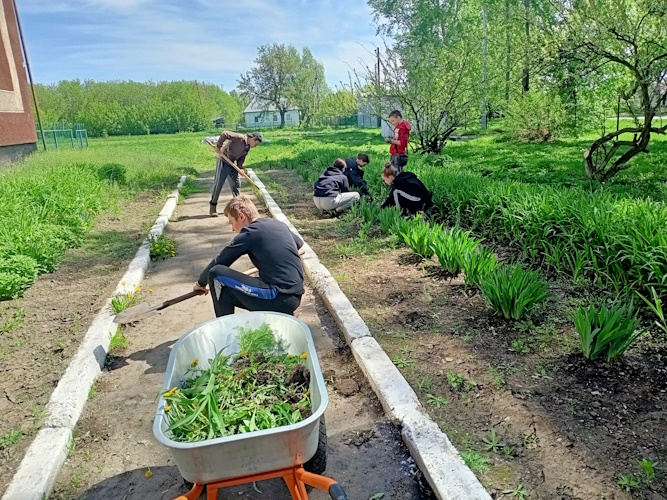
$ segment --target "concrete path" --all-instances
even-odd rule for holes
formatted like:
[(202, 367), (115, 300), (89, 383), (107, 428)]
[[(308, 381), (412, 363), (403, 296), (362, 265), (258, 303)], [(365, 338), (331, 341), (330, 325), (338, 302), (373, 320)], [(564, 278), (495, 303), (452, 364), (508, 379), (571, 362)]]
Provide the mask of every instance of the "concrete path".
[[(187, 491), (167, 449), (158, 444), (153, 437), (152, 424), (156, 406), (156, 396), (161, 387), (170, 349), (178, 337), (196, 325), (215, 317), (209, 297), (199, 297), (172, 307), (157, 316), (125, 330), (131, 345), (109, 357), (107, 370), (102, 376), (78, 424), (74, 449), (58, 479), (54, 499), (78, 498), (99, 499), (171, 499)], [(334, 379), (329, 385), (330, 404), (326, 414), (329, 442), (327, 472), (344, 486), (350, 498), (365, 500), (384, 492), (383, 500), (431, 498), (431, 494), (401, 441), (399, 431), (384, 418), (380, 405), (355, 363), (335, 324), (322, 304), (308, 287), (299, 310), (301, 318), (311, 329), (326, 378)], [(155, 304), (190, 290), (200, 271), (208, 262), (234, 236), (225, 217), (208, 218), (208, 193), (194, 194), (178, 207), (166, 231), (167, 236), (178, 241), (178, 256), (151, 266), (141, 287), (149, 302)], [(223, 491), (218, 498), (289, 499), (289, 493), (279, 480), (233, 488)], [(251, 268), (250, 260), (244, 258), (233, 266), (240, 270)], [(315, 492), (309, 496), (315, 499), (330, 498), (322, 492)], [(223, 207), (231, 195), (225, 192), (218, 206)], [(208, 187), (212, 179), (200, 180)]]

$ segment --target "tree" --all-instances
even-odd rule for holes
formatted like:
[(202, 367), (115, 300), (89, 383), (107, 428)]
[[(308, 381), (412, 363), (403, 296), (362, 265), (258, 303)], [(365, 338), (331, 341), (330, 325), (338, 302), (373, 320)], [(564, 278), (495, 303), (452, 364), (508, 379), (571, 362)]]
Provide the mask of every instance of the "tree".
[(342, 89), (329, 94), (322, 99), (319, 108), (318, 116), (325, 118), (334, 117), (332, 118), (347, 117), (356, 114), (358, 111), (358, 102), (353, 92), (349, 90)]
[(608, 71), (608, 66), (615, 67), (623, 72), (618, 80), (623, 98), (629, 111), (635, 116), (635, 125), (600, 136), (584, 154), (586, 172), (590, 178), (605, 181), (630, 166), (630, 160), (640, 153), (647, 153), (651, 134), (666, 134), (667, 126), (655, 127), (653, 121), (661, 101), (666, 98), (667, 89), (667, 0), (582, 0), (571, 7), (569, 2), (562, 0), (567, 22), (566, 42), (569, 46), (568, 57), (578, 63), (585, 73)]
[(255, 64), (245, 75), (241, 75), (238, 86), (239, 90), (258, 102), (266, 111), (272, 103), (279, 110), (281, 119), (281, 128), (285, 127), (285, 112), (294, 104), (292, 98), (301, 61), (298, 51), (292, 46), (287, 46), (283, 44), (273, 44), (271, 45), (263, 45), (258, 48), (258, 55), (254, 62)]
[(290, 100), (296, 103), (299, 109), (300, 123), (307, 126), (310, 122), (313, 116), (318, 113), (321, 101), (324, 97), (330, 93), (330, 89), (326, 83), (323, 64), (315, 59), (310, 50), (306, 47), (302, 52), (299, 68), (295, 78), (294, 85), (289, 92)]

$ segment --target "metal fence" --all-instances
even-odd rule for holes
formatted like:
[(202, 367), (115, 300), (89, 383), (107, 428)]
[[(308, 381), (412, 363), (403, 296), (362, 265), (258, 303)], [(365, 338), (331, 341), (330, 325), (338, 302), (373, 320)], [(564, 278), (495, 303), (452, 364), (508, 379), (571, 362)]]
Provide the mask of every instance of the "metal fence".
[[(67, 128), (66, 123), (58, 123), (56, 124), (50, 124), (46, 125), (43, 131), (47, 149), (56, 149), (69, 146), (72, 148), (79, 147), (81, 148), (89, 146), (87, 131), (82, 123), (77, 123), (72, 127)], [(41, 131), (37, 128), (38, 144), (41, 144)]]

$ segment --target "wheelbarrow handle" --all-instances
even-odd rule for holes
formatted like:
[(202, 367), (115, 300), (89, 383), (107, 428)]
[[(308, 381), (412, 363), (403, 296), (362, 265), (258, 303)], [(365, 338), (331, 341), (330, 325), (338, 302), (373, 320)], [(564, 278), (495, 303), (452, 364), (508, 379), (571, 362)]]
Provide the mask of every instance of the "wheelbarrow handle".
[(329, 488), (329, 493), (332, 500), (348, 500), (348, 498), (345, 492), (341, 486), (337, 483), (333, 483)]

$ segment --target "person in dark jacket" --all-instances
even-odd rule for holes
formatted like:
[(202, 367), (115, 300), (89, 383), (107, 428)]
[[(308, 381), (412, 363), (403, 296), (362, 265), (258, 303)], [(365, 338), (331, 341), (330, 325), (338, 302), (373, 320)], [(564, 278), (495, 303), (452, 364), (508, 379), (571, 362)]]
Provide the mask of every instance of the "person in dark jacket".
[(395, 166), (388, 162), (382, 170), (382, 177), (386, 184), (390, 185), (390, 193), (382, 208), (394, 206), (400, 209), (405, 213), (414, 215), (418, 212), (430, 209), (432, 205), (432, 194), (417, 177), (414, 173), (405, 171), (399, 174)]
[(349, 184), (348, 179), (345, 174), (346, 166), (346, 161), (340, 158), (335, 160), (334, 164), (326, 169), (316, 182), (314, 186), (314, 195), (313, 200), (316, 207), (322, 211), (340, 213), (360, 199), (359, 193), (355, 192), (349, 192)]
[[(304, 275), (299, 252), (304, 243), (299, 236), (291, 232), (285, 223), (269, 218), (260, 218), (258, 210), (251, 200), (243, 196), (232, 198), (223, 211), (232, 226), (232, 230), (238, 234), (202, 272), (193, 290), (211, 294), (216, 317), (233, 314), (235, 306), (251, 311), (272, 311), (292, 314), (300, 304), (301, 297), (304, 292)], [(258, 270), (259, 278), (249, 276), (228, 267), (243, 255), (247, 255)]]
[(371, 198), (371, 194), (367, 187), (366, 181), (364, 179), (364, 171), (361, 169), (370, 162), (369, 155), (360, 152), (355, 159), (355, 157), (349, 157), (345, 159), (346, 166), (345, 173), (351, 187), (358, 188), (361, 195), (365, 195)]

